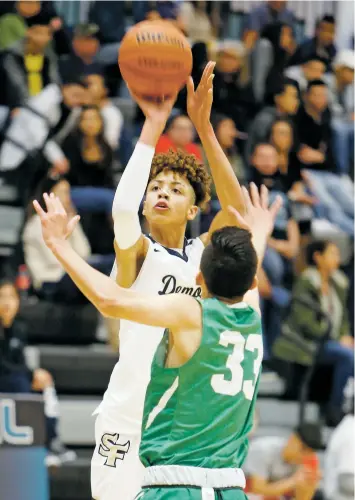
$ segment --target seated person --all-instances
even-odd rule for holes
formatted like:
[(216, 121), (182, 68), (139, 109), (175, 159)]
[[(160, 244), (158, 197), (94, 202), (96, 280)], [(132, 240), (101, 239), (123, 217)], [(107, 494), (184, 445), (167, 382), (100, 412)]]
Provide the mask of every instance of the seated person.
[(156, 153), (166, 153), (170, 150), (176, 151), (180, 149), (186, 153), (194, 155), (198, 160), (203, 161), (202, 153), (200, 148), (197, 144), (193, 142), (195, 133), (193, 125), (188, 116), (182, 114), (178, 114), (171, 117), (168, 121), (165, 129), (165, 133), (159, 138), (156, 148)]
[(17, 290), (11, 281), (3, 280), (0, 284), (0, 393), (11, 393), (24, 394), (34, 392), (42, 393), (43, 397), (47, 436), (46, 443), (48, 450), (46, 462), (47, 466), (57, 466), (64, 462), (75, 460), (76, 456), (75, 452), (65, 449), (58, 436), (58, 430), (59, 404), (52, 376), (48, 371), (39, 368), (32, 371), (27, 367), (24, 352), (26, 341), (26, 324), (17, 317), (20, 305), (20, 298)]
[(36, 96), (48, 85), (52, 83), (59, 83), (60, 79), (58, 69), (57, 60), (49, 45), (52, 39), (52, 31), (50, 25), (50, 20), (42, 11), (36, 15), (26, 20), (28, 26), (25, 36), (6, 49), (2, 56), (2, 71), (3, 79), (2, 83), (3, 93), (1, 97), (3, 104), (12, 109), (16, 109), (25, 105), (30, 97)]
[[(314, 452), (322, 446), (321, 426), (317, 424), (303, 423), (288, 437), (275, 436), (255, 438), (250, 443), (249, 451), (245, 467), (245, 471), (247, 478), (247, 485), (246, 492), (251, 495), (258, 495), (268, 500), (278, 500), (282, 498), (292, 498), (306, 500), (311, 500), (317, 490), (320, 478), (320, 472), (318, 462)], [(308, 465), (312, 460), (315, 464), (312, 468)]]
[(298, 153), (298, 157), (301, 163), (301, 168), (306, 169), (302, 175), (312, 193), (318, 200), (326, 212), (324, 216), (338, 227), (353, 238), (354, 232), (354, 203), (352, 190), (344, 180), (333, 173), (334, 167), (334, 161), (332, 153), (331, 141), (332, 137), (330, 119), (330, 114), (328, 108), (328, 90), (325, 83), (321, 80), (314, 80), (308, 84), (304, 98), (304, 102), (297, 116), (297, 130), (300, 147)]
[(62, 143), (62, 150), (70, 166), (66, 176), (72, 187), (71, 196), (74, 204), (79, 211), (102, 212), (111, 214), (114, 192), (113, 188), (114, 184), (112, 171), (113, 153), (112, 149), (105, 139), (105, 130), (103, 117), (98, 107), (94, 106), (84, 106), (79, 117), (78, 128)]
[[(323, 365), (331, 365), (334, 369), (333, 381), (326, 415), (328, 423), (333, 424), (338, 422), (342, 415), (341, 409), (344, 389), (349, 378), (354, 376), (354, 339), (350, 335), (347, 304), (348, 281), (345, 275), (339, 270), (340, 256), (337, 246), (333, 243), (325, 241), (317, 241), (310, 244), (307, 250), (308, 267), (297, 280), (293, 290), (293, 298), (301, 298), (313, 304), (318, 308), (322, 310), (330, 322), (330, 339), (325, 341), (320, 361)], [(276, 357), (289, 362), (308, 366), (312, 364), (319, 342), (328, 332), (328, 322), (319, 319), (319, 313), (311, 308), (293, 300), (287, 322), (283, 325), (282, 336), (275, 342), (273, 350)]]
[(246, 141), (245, 156), (246, 162), (249, 164), (256, 145), (262, 142), (268, 141), (272, 124), (277, 117), (288, 117), (292, 118), (297, 112), (299, 105), (298, 85), (293, 80), (287, 79), (282, 79), (281, 81), (275, 82), (275, 86), (270, 89), (270, 94), (273, 104), (272, 106), (267, 106), (258, 113), (251, 125), (249, 129), (247, 143)]
[[(23, 244), (24, 248), (25, 262), (30, 272), (34, 288), (40, 296), (44, 296), (47, 299), (67, 303), (86, 303), (86, 299), (65, 272), (62, 267), (47, 248), (43, 240), (39, 216), (33, 211), (25, 225), (23, 236)], [(95, 267), (108, 275), (112, 268), (113, 260), (113, 256), (92, 256), (89, 243), (79, 222), (70, 237), (73, 246), (80, 255), (88, 261)], [(58, 177), (53, 179), (49, 178), (44, 179), (38, 188), (38, 192), (43, 198), (43, 193), (53, 193), (58, 196), (68, 213), (75, 215), (75, 210), (70, 199), (70, 185), (64, 178)]]
[(84, 81), (86, 82), (88, 90), (88, 99), (91, 105), (96, 106), (100, 110), (104, 123), (104, 136), (110, 147), (115, 151), (118, 147), (123, 125), (123, 117), (121, 112), (117, 106), (115, 106), (107, 96), (108, 92), (106, 87), (104, 77), (98, 73), (92, 73), (87, 75)]
[(332, 62), (336, 54), (336, 48), (334, 44), (336, 32), (336, 25), (334, 16), (326, 14), (321, 19), (317, 21), (316, 25), (315, 36), (312, 38), (301, 43), (290, 60), (289, 63), (290, 66), (296, 66), (302, 64), (315, 54), (322, 58), (326, 63), (326, 71), (330, 72), (332, 68)]
[(349, 171), (354, 171), (354, 78), (355, 54), (353, 50), (343, 50), (338, 53), (333, 64), (334, 74), (326, 75), (325, 80), (329, 90), (329, 105), (332, 116), (332, 120), (331, 124), (333, 140), (333, 149), (336, 165), (336, 169), (339, 174), (349, 174)]
[(288, 68), (285, 72), (285, 76), (296, 81), (297, 82), (302, 93), (306, 90), (309, 82), (313, 80), (320, 80), (324, 77), (326, 69), (326, 61), (322, 58), (315, 54), (314, 55), (310, 55), (308, 59), (298, 66), (293, 66)]

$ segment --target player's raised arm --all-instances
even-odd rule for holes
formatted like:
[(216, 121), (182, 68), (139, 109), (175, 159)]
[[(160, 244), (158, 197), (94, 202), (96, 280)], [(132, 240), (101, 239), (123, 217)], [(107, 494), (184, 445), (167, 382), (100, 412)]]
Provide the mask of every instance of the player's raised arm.
[(201, 314), (200, 307), (196, 300), (189, 296), (176, 294), (156, 297), (142, 295), (131, 290), (120, 287), (111, 279), (93, 268), (75, 252), (67, 240), (79, 219), (79, 215), (69, 220), (60, 200), (53, 195), (44, 194), (47, 212), (43, 210), (37, 201), (34, 202), (34, 207), (41, 220), (43, 238), (46, 244), (56, 257), (71, 278), (81, 291), (96, 308), (105, 316), (116, 317), (157, 327), (169, 328), (173, 330), (185, 328), (187, 330), (198, 327), (201, 320)]
[[(282, 204), (282, 197), (277, 197), (273, 204), (269, 208), (269, 192), (265, 185), (261, 186), (260, 194), (256, 184), (250, 183), (250, 195), (246, 188), (242, 186), (242, 190), (246, 212), (242, 215), (232, 206), (229, 207), (230, 223), (247, 230), (251, 232), (253, 244), (257, 254), (258, 260), (258, 270), (261, 267), (267, 244), (268, 239), (273, 230), (276, 216)], [(259, 310), (259, 297), (258, 290), (256, 289), (248, 292), (244, 297), (245, 301), (252, 305), (255, 309)]]
[(141, 134), (134, 151), (122, 175), (115, 194), (112, 211), (114, 223), (116, 257), (121, 262), (128, 253), (124, 251), (130, 250), (129, 257), (142, 252), (143, 240), (138, 213), (148, 183), (152, 160), (154, 155), (156, 144), (164, 129), (177, 95), (161, 103), (146, 102), (132, 93), (133, 97), (142, 110), (146, 118)]
[(213, 180), (215, 184), (218, 198), (223, 211), (227, 211), (228, 206), (234, 206), (242, 215), (244, 212), (244, 200), (239, 182), (228, 159), (222, 149), (216, 137), (210, 121), (211, 110), (213, 99), (213, 71), (215, 66), (215, 62), (209, 62), (206, 67), (202, 76), (200, 83), (195, 92), (192, 78), (189, 79), (187, 86), (188, 97), (187, 98), (187, 109), (189, 116), (193, 123), (200, 138), (207, 157), (208, 162), (211, 169)]

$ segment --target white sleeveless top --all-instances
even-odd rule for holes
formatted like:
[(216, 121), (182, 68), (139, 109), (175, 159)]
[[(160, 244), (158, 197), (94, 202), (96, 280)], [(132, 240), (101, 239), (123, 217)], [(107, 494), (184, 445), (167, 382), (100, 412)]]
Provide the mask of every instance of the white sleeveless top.
[[(120, 432), (140, 434), (146, 388), (150, 380), (151, 365), (155, 352), (164, 332), (163, 328), (152, 327), (124, 320), (120, 321), (120, 358), (111, 375), (108, 388), (104, 395), (103, 400), (95, 413), (102, 413)], [(201, 297), (201, 289), (196, 284), (195, 280), (198, 273), (204, 246), (200, 238), (185, 240), (183, 251), (169, 249), (164, 247), (149, 237), (149, 245), (147, 254), (139, 274), (131, 289), (150, 295), (161, 295), (173, 293), (184, 293), (196, 297)]]

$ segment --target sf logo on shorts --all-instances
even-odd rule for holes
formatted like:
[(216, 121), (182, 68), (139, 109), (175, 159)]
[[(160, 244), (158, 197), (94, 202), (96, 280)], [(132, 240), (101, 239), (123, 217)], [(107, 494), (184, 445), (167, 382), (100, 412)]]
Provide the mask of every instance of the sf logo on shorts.
[(97, 452), (102, 456), (106, 458), (104, 465), (111, 467), (116, 467), (116, 460), (124, 460), (125, 455), (128, 451), (130, 447), (130, 441), (128, 441), (124, 444), (118, 443), (119, 437), (119, 433), (113, 434), (109, 434), (107, 433), (102, 436), (100, 446)]

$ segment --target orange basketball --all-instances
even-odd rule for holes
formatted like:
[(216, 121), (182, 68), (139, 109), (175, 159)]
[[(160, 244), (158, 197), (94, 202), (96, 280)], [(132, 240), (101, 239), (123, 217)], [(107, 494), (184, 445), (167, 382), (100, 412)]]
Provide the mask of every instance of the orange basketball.
[(167, 96), (172, 94), (184, 86), (192, 69), (192, 55), (189, 43), (184, 35), (168, 21), (157, 20), (155, 21), (144, 21), (134, 26), (127, 32), (122, 41), (119, 52), (119, 64), (122, 76), (129, 86), (138, 94), (149, 97)]

